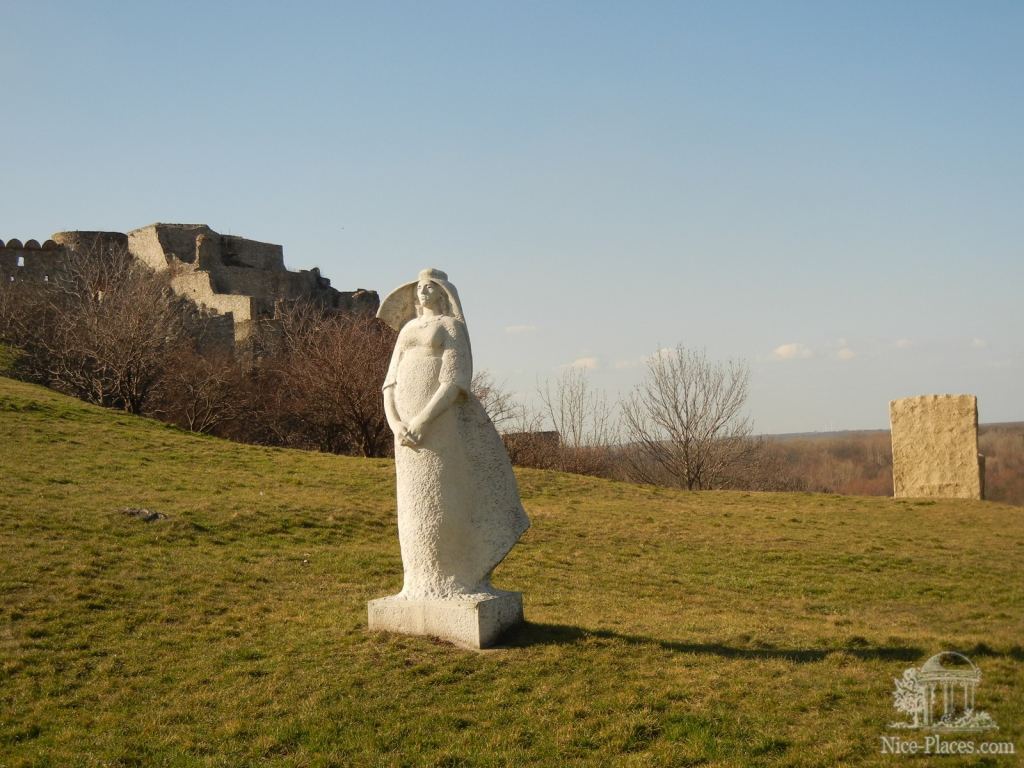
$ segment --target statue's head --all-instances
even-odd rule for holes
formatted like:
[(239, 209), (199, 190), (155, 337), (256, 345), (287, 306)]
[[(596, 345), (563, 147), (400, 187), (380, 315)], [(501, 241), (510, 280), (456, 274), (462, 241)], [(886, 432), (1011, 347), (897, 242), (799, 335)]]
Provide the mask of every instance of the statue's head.
[(451, 301), (446, 290), (439, 281), (447, 282), (447, 274), (437, 269), (430, 268), (420, 271), (415, 291), (417, 315), (421, 315), (425, 307), (438, 314), (445, 315), (452, 315)]
[(424, 307), (428, 307), (435, 313), (451, 316), (460, 321), (465, 322), (461, 304), (457, 291), (445, 272), (434, 268), (421, 270), (416, 281), (404, 284), (390, 293), (381, 303), (377, 316), (395, 330), (399, 330), (410, 320), (421, 315)]

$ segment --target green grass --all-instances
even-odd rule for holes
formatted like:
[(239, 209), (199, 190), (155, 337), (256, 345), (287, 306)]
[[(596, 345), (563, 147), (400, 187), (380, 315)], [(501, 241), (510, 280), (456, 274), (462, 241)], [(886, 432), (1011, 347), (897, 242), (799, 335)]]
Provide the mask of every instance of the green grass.
[[(1024, 748), (1024, 519), (1021, 509), (992, 503), (898, 500), (801, 494), (685, 493), (540, 471), (517, 472), (533, 527), (495, 574), (497, 585), (524, 591), (528, 623), (496, 650), (470, 653), (430, 639), (368, 633), (365, 602), (400, 588), (401, 568), (394, 518), (393, 467), (386, 462), (231, 444), (83, 404), (43, 389), (0, 378), (0, 766), (150, 766), (881, 765), (909, 759), (881, 756), (880, 738), (900, 715), (890, 706), (893, 678), (941, 649), (963, 650), (983, 669), (977, 701), (1001, 726), (993, 738)], [(120, 513), (127, 506), (160, 510), (169, 518), (149, 523)], [(953, 756), (943, 766), (985, 764)]]
[(9, 373), (17, 360), (17, 355), (14, 349), (0, 342), (0, 375), (4, 375)]

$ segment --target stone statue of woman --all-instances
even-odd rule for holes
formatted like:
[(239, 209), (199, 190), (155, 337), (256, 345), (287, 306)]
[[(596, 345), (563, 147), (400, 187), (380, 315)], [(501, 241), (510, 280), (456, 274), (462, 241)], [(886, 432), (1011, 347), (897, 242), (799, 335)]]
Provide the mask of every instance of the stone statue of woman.
[(369, 628), (439, 636), (470, 647), (484, 647), (512, 624), (522, 620), (522, 594), (497, 590), (490, 584), (490, 574), (529, 526), (506, 450), (486, 411), (470, 390), (472, 375), (472, 356), (466, 324), (457, 291), (442, 271), (426, 268), (416, 281), (397, 288), (382, 303), (377, 316), (399, 332), (383, 388), (385, 409), (394, 436), (399, 538), (405, 578), (400, 594), (369, 602)]

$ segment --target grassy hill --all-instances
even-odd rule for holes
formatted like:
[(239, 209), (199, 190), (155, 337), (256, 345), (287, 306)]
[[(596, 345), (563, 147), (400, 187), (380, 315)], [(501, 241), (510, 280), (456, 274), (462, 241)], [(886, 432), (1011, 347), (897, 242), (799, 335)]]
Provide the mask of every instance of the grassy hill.
[[(397, 591), (401, 581), (391, 463), (239, 445), (186, 434), (159, 423), (101, 410), (39, 388), (0, 378), (0, 766), (473, 765), (890, 765), (879, 749), (889, 721), (905, 719), (891, 707), (893, 679), (938, 651), (966, 652), (983, 670), (977, 701), (1001, 727), (992, 737), (1024, 749), (1024, 516), (1021, 509), (988, 502), (937, 502), (799, 494), (685, 493), (539, 471), (517, 473), (533, 527), (496, 573), (496, 584), (524, 591), (529, 624), (509, 636), (503, 648), (475, 654), (424, 638), (369, 634), (365, 600)], [(141, 506), (168, 516), (149, 523), (120, 511)], [(979, 764), (976, 759), (945, 758), (941, 765)]]

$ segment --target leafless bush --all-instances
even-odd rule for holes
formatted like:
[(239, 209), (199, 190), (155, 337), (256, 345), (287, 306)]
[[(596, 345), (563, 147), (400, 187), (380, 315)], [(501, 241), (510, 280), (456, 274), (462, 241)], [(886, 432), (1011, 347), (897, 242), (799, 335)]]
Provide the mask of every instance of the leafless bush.
[(380, 387), (385, 377), (394, 340), (394, 333), (375, 318), (360, 314), (350, 315), (329, 314), (313, 304), (298, 303), (287, 310), (275, 325), (272, 333), (274, 340), (265, 344), (272, 352), (258, 362), (259, 418), (274, 442), (338, 453), (351, 453), (367, 456), (385, 456), (394, 448), (384, 412)]
[(801, 477), (787, 464), (785, 454), (774, 442), (763, 437), (750, 437), (748, 450), (744, 451), (739, 459), (723, 473), (715, 487), (725, 489), (763, 491), (804, 491), (809, 489), (806, 481)]
[(203, 355), (193, 349), (184, 347), (172, 358), (154, 391), (147, 413), (193, 432), (238, 437), (252, 429), (255, 412), (255, 389), (249, 363), (226, 352), (209, 352)]
[(489, 371), (483, 370), (474, 374), (471, 384), (471, 390), (483, 406), (493, 424), (501, 433), (519, 418), (522, 411), (522, 406), (516, 402), (512, 394), (495, 382)]
[(515, 419), (507, 424), (502, 436), (511, 461), (514, 465), (542, 469), (558, 469), (561, 464), (562, 447), (559, 432), (552, 430), (544, 430), (543, 417), (540, 413), (529, 409), (524, 405), (519, 405)]
[(167, 280), (133, 259), (126, 249), (120, 247), (68, 252), (65, 267), (46, 283), (19, 282), (6, 286), (5, 297), (0, 302), (0, 331), (4, 340), (19, 350), (15, 371), (21, 377), (42, 383), (94, 403), (139, 413), (162, 375), (168, 358), (187, 342), (184, 304), (171, 293)]
[(256, 442), (374, 456), (387, 455), (392, 439), (384, 417), (380, 391), (394, 339), (392, 332), (370, 316), (333, 314), (311, 304), (295, 304), (257, 333), (250, 354), (236, 356), (203, 341), (209, 322), (194, 305), (173, 295), (166, 275), (153, 273), (122, 248), (103, 247), (84, 252), (68, 250), (66, 268), (46, 283), (19, 282), (0, 286), (0, 342), (16, 350), (15, 374), (99, 404), (152, 415), (190, 430)]

